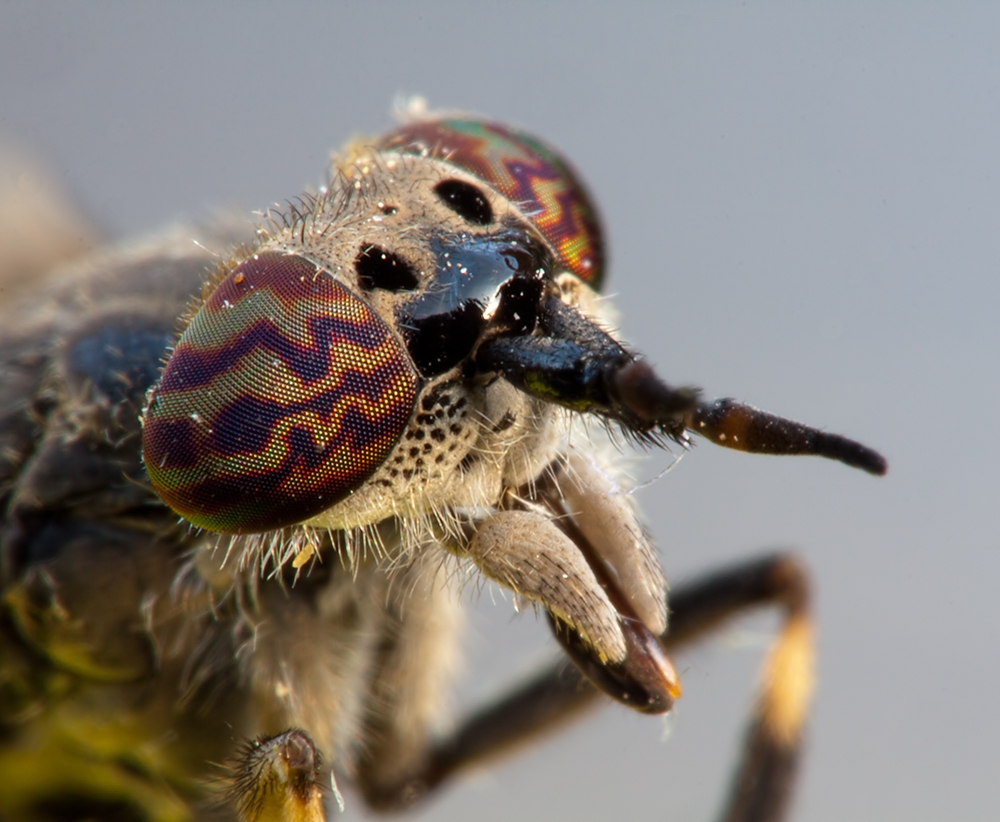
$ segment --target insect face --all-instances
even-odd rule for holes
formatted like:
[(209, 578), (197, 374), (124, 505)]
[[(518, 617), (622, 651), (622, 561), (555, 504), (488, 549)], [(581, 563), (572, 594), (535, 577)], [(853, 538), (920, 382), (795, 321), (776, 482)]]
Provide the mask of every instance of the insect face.
[[(256, 533), (305, 522), (312, 528), (356, 529), (391, 518), (409, 520), (403, 531), (428, 533), (448, 551), (472, 559), (481, 570), (548, 609), (569, 656), (610, 694), (643, 710), (665, 711), (679, 692), (675, 674), (654, 636), (665, 628), (663, 575), (645, 539), (637, 538), (638, 558), (599, 550), (587, 557), (539, 513), (513, 510), (488, 528), (478, 512), (510, 506), (519, 494), (552, 485), (550, 507), (583, 468), (557, 469), (568, 442), (567, 408), (605, 415), (641, 433), (655, 425), (673, 424), (673, 411), (642, 421), (615, 382), (633, 360), (582, 308), (595, 304), (587, 281), (599, 282), (601, 242), (588, 198), (565, 164), (534, 140), (480, 121), (442, 121), (387, 137), (377, 152), (356, 158), (336, 196), (319, 198), (289, 225), (279, 226), (253, 254), (231, 263), (181, 335), (146, 409), (142, 444), (149, 476), (163, 500), (194, 524), (221, 533)], [(541, 585), (527, 555), (510, 562), (545, 532), (561, 583)], [(669, 389), (647, 379), (642, 406)]]
[[(497, 406), (497, 392), (475, 385), (472, 353), (488, 338), (531, 335), (543, 299), (559, 292), (554, 277), (558, 268), (574, 268), (596, 281), (600, 272), (600, 238), (586, 194), (557, 157), (529, 137), (479, 121), (440, 121), (390, 134), (375, 153), (346, 171), (354, 181), (339, 198), (317, 200), (292, 231), (280, 233), (246, 259), (233, 261), (182, 333), (146, 409), (143, 444), (148, 473), (160, 496), (191, 523), (220, 533), (264, 532), (319, 517), (321, 523), (348, 527), (372, 523), (409, 505), (414, 477), (425, 485), (442, 486), (473, 450), (502, 453), (511, 439), (524, 438), (523, 426), (495, 443), (476, 436), (476, 425), (491, 414), (481, 405)], [(430, 487), (418, 508), (429, 509), (433, 498), (454, 498), (451, 488)], [(500, 413), (505, 432), (515, 426), (517, 408)], [(498, 486), (498, 476), (471, 483)], [(336, 507), (349, 496), (355, 497), (343, 512)], [(503, 192), (525, 198), (515, 205)]]
[[(647, 539), (633, 532), (626, 550), (586, 513), (604, 494), (571, 492), (595, 483), (594, 473), (570, 448), (567, 408), (615, 422), (627, 433), (655, 442), (664, 435), (686, 443), (685, 428), (721, 432), (720, 441), (749, 450), (771, 447), (776, 419), (741, 404), (701, 406), (693, 389), (672, 389), (602, 329), (590, 286), (601, 282), (602, 242), (589, 198), (566, 164), (533, 138), (479, 120), (438, 120), (409, 125), (383, 139), (374, 150), (358, 150), (333, 190), (267, 233), (259, 249), (231, 263), (182, 333), (146, 408), (143, 443), (148, 474), (163, 500), (194, 524), (221, 533), (256, 533), (295, 524), (348, 531), (395, 519), (412, 540), (400, 552), (411, 555), (431, 540), (547, 610), (560, 643), (580, 669), (604, 692), (643, 711), (667, 711), (681, 690), (656, 637), (665, 629), (664, 578)], [(619, 504), (604, 511), (628, 533), (633, 512)], [(538, 548), (555, 567), (545, 573), (531, 556)], [(778, 438), (781, 450), (799, 446), (787, 435)]]
[[(377, 807), (397, 808), (433, 789), (453, 773), (555, 726), (604, 694), (644, 713), (667, 712), (681, 692), (668, 652), (748, 607), (777, 603), (786, 614), (727, 819), (778, 820), (788, 793), (809, 692), (810, 630), (806, 577), (792, 558), (766, 557), (674, 592), (669, 629), (665, 576), (630, 495), (621, 492), (616, 450), (595, 446), (575, 419), (586, 416), (647, 444), (689, 443), (692, 432), (724, 447), (756, 453), (821, 455), (880, 475), (886, 461), (864, 446), (728, 399), (704, 403), (696, 389), (670, 387), (609, 331), (597, 293), (604, 271), (602, 239), (591, 200), (571, 168), (554, 151), (520, 131), (471, 117), (413, 121), (373, 143), (351, 147), (327, 187), (258, 229), (257, 244), (222, 264), (187, 317), (154, 385), (167, 329), (203, 275), (204, 256), (176, 237), (138, 252), (117, 251), (54, 278), (55, 322), (43, 305), (20, 336), (0, 336), (8, 410), (0, 423), (5, 448), (0, 683), (20, 709), (0, 713), (1, 757), (32, 774), (58, 763), (71, 789), (0, 780), (0, 816), (37, 819), (55, 794), (65, 807), (134, 808), (136, 818), (162, 818), (162, 807), (202, 802), (209, 765), (235, 750), (235, 737), (255, 738), (236, 767), (231, 806), (246, 819), (315, 818), (322, 814), (320, 751)], [(456, 582), (465, 571), (493, 580), (544, 612), (564, 656), (536, 679), (438, 737), (454, 657), (458, 618)], [(59, 724), (75, 694), (106, 725), (130, 729), (118, 740), (74, 732), (70, 756)], [(136, 411), (144, 395), (140, 453)], [(154, 752), (136, 767), (137, 749)]]

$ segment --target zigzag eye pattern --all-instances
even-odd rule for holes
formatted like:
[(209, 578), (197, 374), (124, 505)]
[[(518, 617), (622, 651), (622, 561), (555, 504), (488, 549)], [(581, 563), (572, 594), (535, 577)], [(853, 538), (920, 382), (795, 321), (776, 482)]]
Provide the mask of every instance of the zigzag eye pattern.
[(542, 233), (554, 248), (562, 265), (596, 289), (600, 287), (604, 268), (603, 240), (595, 207), (583, 184), (566, 161), (548, 146), (529, 135), (501, 124), (474, 119), (447, 119), (416, 121), (387, 134), (378, 145), (379, 149), (438, 158), (475, 175), (517, 205)]
[(366, 304), (304, 257), (267, 252), (243, 261), (230, 272), (182, 333), (145, 413), (143, 435), (144, 458), (152, 483), (165, 502), (195, 525), (225, 533), (254, 533), (300, 522), (330, 507), (364, 482), (388, 455), (411, 417), (418, 391), (418, 378), (405, 352), (385, 324)]

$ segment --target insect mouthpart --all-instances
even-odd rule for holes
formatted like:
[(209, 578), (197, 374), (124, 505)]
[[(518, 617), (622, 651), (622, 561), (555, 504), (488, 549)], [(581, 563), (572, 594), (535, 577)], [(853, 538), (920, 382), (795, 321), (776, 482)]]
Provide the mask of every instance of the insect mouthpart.
[(585, 558), (618, 614), (620, 628), (625, 640), (625, 656), (617, 662), (603, 658), (580, 635), (574, 628), (549, 612), (548, 619), (553, 635), (576, 666), (593, 684), (610, 697), (642, 713), (661, 714), (671, 710), (675, 701), (682, 695), (680, 680), (658, 637), (638, 616), (618, 582), (619, 576), (606, 558), (601, 557), (579, 529), (571, 521), (563, 525)]

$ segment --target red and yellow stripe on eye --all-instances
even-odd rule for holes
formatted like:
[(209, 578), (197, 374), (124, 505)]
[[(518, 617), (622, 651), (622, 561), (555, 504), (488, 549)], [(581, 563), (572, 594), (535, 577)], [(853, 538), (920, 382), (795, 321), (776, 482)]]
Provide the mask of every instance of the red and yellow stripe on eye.
[(254, 533), (301, 522), (329, 508), (362, 484), (386, 458), (410, 419), (418, 392), (418, 377), (407, 354), (385, 324), (367, 304), (304, 257), (266, 251), (240, 263), (223, 280), (182, 333), (144, 415), (143, 456), (152, 483), (166, 504), (197, 526), (224, 533)]
[(501, 124), (475, 119), (447, 119), (415, 121), (387, 134), (378, 144), (379, 149), (442, 159), (478, 177), (510, 200), (535, 224), (557, 252), (561, 264), (596, 289), (600, 287), (604, 271), (604, 245), (596, 210), (586, 188), (566, 161), (548, 146), (529, 135)]

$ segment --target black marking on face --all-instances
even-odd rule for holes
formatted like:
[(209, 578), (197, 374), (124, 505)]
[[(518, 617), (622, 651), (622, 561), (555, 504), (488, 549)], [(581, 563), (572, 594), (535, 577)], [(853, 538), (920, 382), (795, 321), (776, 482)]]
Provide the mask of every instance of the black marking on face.
[(455, 179), (441, 181), (435, 186), (434, 191), (445, 205), (467, 221), (476, 225), (486, 226), (494, 222), (494, 215), (491, 205), (481, 190), (474, 185), (467, 182)]
[(408, 347), (410, 354), (421, 373), (428, 377), (436, 376), (447, 371), (462, 361), (470, 354), (481, 335), (485, 324), (482, 315), (482, 308), (471, 301), (450, 312), (415, 320), (408, 324)]
[(433, 279), (422, 293), (400, 309), (397, 316), (413, 361), (424, 376), (430, 378), (445, 373), (466, 360), (489, 327), (499, 333), (527, 334), (532, 330), (537, 320), (537, 306), (553, 268), (551, 252), (537, 236), (521, 229), (506, 229), (494, 235), (452, 235), (432, 237), (429, 244), (436, 261)]
[(362, 248), (355, 261), (355, 267), (361, 287), (368, 291), (378, 288), (393, 292), (412, 290), (418, 286), (419, 278), (412, 266), (399, 256), (377, 245), (367, 245)]
[(515, 424), (516, 420), (516, 416), (508, 410), (499, 421), (494, 425), (492, 429), (494, 433), (501, 433), (507, 430)]

